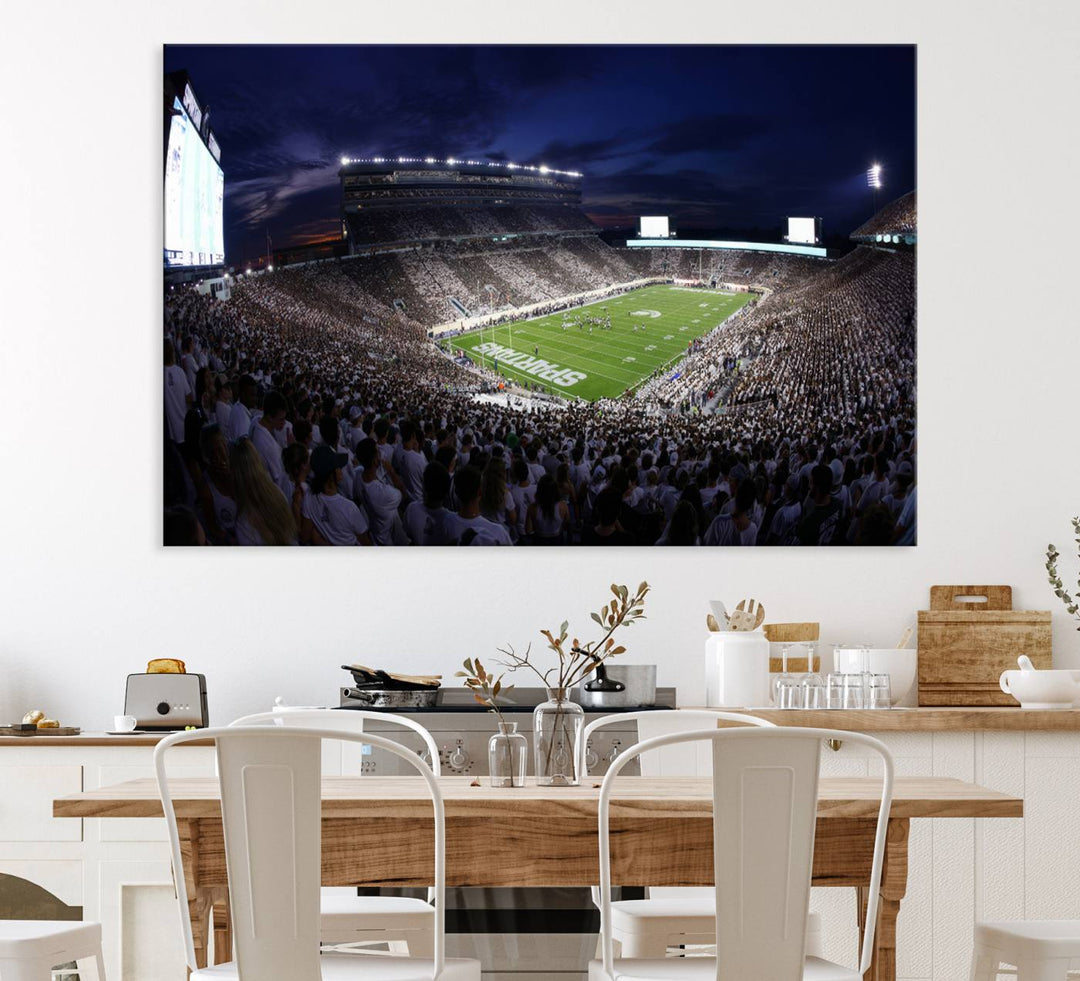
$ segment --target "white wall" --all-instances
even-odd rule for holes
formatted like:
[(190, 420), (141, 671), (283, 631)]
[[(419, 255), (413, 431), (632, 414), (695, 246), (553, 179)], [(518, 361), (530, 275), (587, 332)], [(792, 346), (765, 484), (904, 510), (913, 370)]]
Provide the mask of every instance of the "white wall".
[[(822, 621), (824, 639), (891, 643), (927, 601), (931, 583), (1012, 583), (1020, 606), (1050, 608), (1041, 555), (1051, 539), (1068, 554), (1069, 516), (1078, 512), (1076, 281), (1080, 154), (1075, 134), (1080, 76), (1078, 6), (1065, 3), (821, 3), (682, 4), (677, 24), (655, 3), (509, 5), (454, 2), (404, 4), (115, 1), (109, 4), (33, 3), (6, 17), (0, 71), (2, 209), (0, 306), (0, 515), (0, 722), (33, 705), (83, 727), (101, 727), (121, 708), (125, 676), (154, 656), (176, 655), (207, 675), (215, 721), (267, 705), (276, 693), (302, 703), (333, 698), (345, 660), (448, 674), (465, 655), (486, 655), (505, 640), (522, 645), (565, 617), (583, 625), (611, 581), (652, 582), (651, 620), (631, 630), (630, 660), (659, 662), (661, 684), (678, 684), (684, 702), (700, 700), (705, 600), (752, 595), (765, 602), (771, 619)], [(573, 551), (163, 551), (160, 541), (160, 43), (226, 41), (515, 41), (918, 42), (920, 87), (920, 546), (906, 550)], [(1056, 658), (1080, 666), (1080, 638), (1055, 608)]]

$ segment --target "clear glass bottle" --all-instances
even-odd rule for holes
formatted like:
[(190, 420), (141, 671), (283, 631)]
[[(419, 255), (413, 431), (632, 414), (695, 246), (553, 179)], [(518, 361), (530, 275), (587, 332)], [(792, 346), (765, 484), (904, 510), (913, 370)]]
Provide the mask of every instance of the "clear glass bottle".
[(581, 706), (570, 699), (568, 688), (553, 688), (548, 690), (549, 700), (534, 708), (534, 753), (537, 782), (539, 786), (577, 786), (580, 782), (578, 750), (584, 724), (584, 712)]
[(488, 746), (490, 785), (497, 788), (518, 787), (525, 787), (528, 752), (528, 742), (525, 736), (518, 733), (518, 723), (498, 722), (499, 731), (491, 736)]

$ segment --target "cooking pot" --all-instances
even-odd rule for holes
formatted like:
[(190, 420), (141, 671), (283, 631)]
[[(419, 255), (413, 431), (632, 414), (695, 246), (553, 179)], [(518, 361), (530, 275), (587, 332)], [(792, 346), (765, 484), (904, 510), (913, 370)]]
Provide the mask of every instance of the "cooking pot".
[(599, 664), (593, 675), (577, 689), (577, 699), (583, 707), (598, 709), (654, 706), (656, 699), (656, 665), (619, 665)]

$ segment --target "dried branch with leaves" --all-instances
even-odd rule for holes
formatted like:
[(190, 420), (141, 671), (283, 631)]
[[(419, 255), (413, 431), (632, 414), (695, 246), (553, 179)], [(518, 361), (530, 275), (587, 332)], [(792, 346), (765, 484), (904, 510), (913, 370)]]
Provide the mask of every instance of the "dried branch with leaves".
[[(1063, 603), (1068, 614), (1080, 621), (1080, 576), (1077, 584), (1078, 590), (1075, 595), (1066, 590), (1063, 582), (1058, 573), (1058, 561), (1060, 554), (1054, 545), (1050, 544), (1047, 550), (1047, 557), (1046, 568), (1049, 582), (1055, 594)], [(1080, 518), (1074, 517), (1072, 522), (1078, 553), (1080, 553)], [(1080, 632), (1080, 625), (1076, 628)]]
[(463, 663), (464, 670), (455, 673), (455, 677), (465, 677), (464, 685), (472, 691), (475, 699), (479, 704), (487, 706), (489, 711), (495, 714), (500, 724), (504, 722), (497, 700), (500, 695), (504, 695), (513, 689), (513, 685), (504, 686), (502, 682), (505, 672), (496, 678), (484, 668), (479, 658), (468, 658)]
[(629, 627), (644, 618), (645, 599), (650, 590), (648, 582), (642, 582), (632, 596), (627, 586), (611, 583), (610, 590), (614, 598), (598, 611), (589, 615), (604, 631), (599, 639), (584, 644), (575, 636), (567, 646), (569, 623), (563, 620), (557, 636), (550, 630), (541, 630), (541, 634), (547, 639), (547, 648), (557, 654), (558, 664), (542, 672), (531, 659), (531, 644), (522, 655), (517, 653), (511, 644), (497, 650), (504, 658), (497, 663), (511, 671), (522, 669), (531, 670), (547, 688), (568, 689), (581, 681), (606, 660), (625, 652), (625, 646), (616, 646), (613, 636), (621, 627)]

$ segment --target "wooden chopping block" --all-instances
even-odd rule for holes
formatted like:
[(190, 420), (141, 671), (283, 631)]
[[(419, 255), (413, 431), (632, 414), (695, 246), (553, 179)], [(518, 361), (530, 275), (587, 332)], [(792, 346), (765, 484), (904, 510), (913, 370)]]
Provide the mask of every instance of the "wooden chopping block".
[(1016, 668), (1017, 657), (1026, 653), (1037, 669), (1050, 669), (1052, 665), (1051, 615), (1049, 611), (1018, 611), (1012, 609), (1012, 591), (1010, 586), (933, 586), (931, 590), (931, 610), (918, 612), (918, 674), (919, 704), (925, 706), (1016, 706), (1015, 700), (1000, 690), (999, 680), (1001, 672)]

